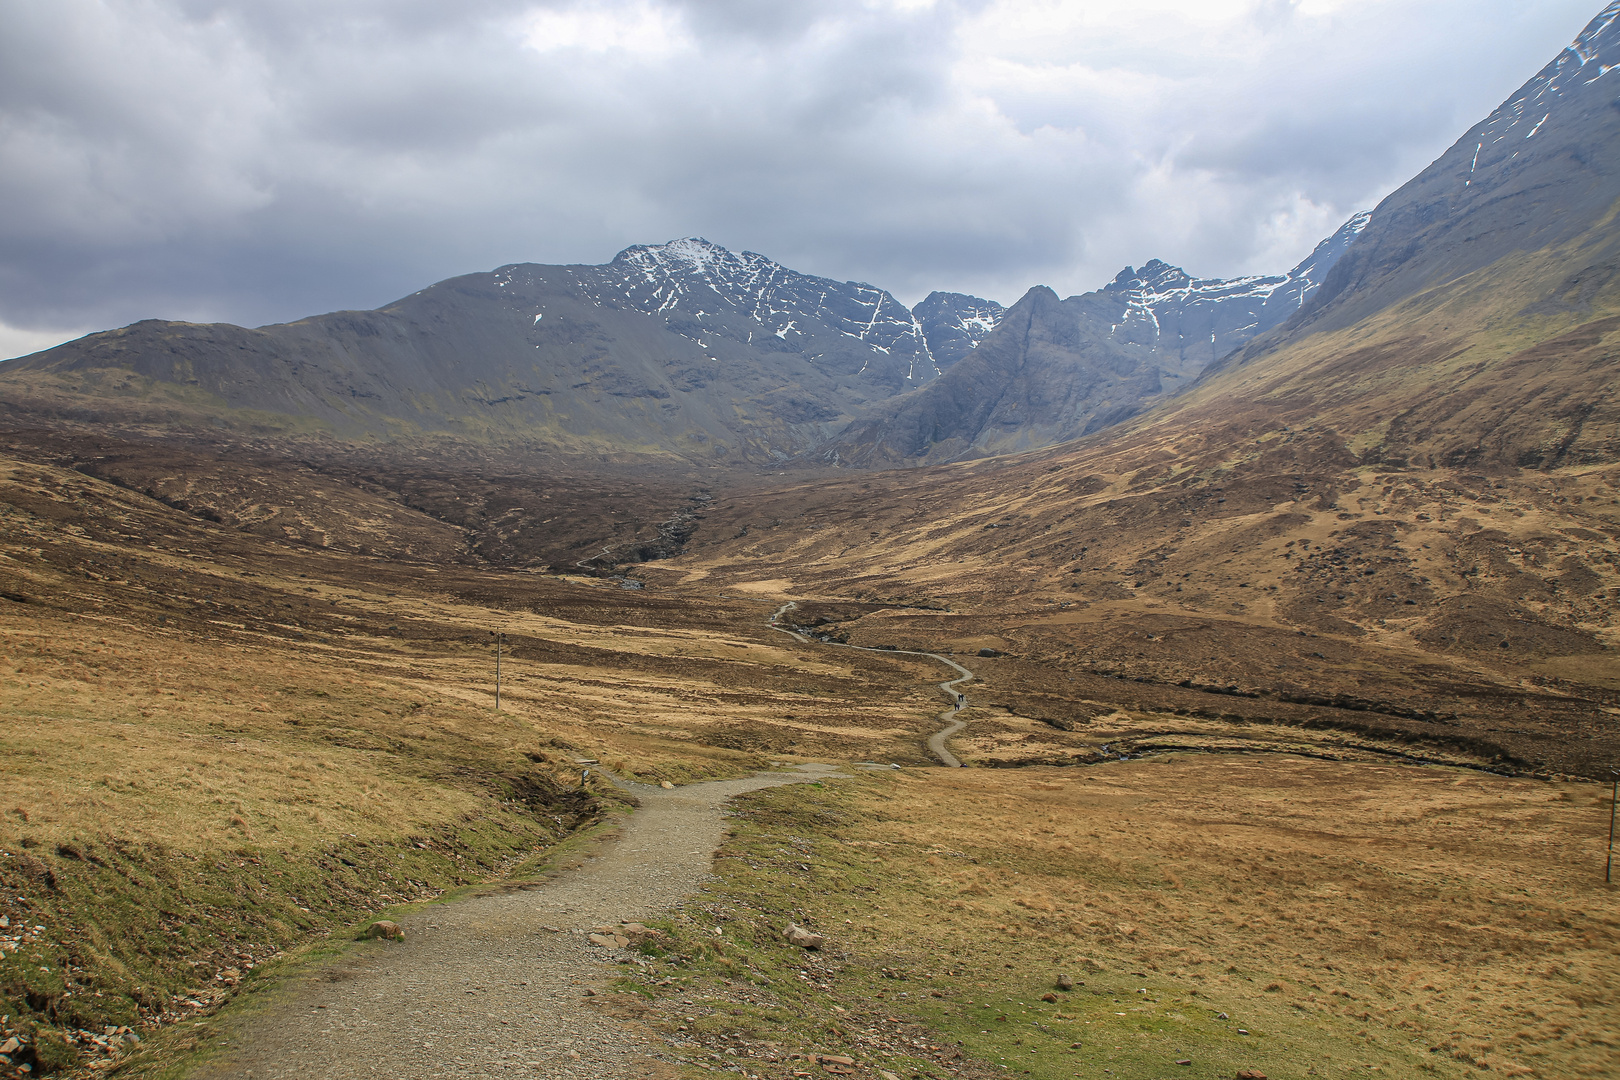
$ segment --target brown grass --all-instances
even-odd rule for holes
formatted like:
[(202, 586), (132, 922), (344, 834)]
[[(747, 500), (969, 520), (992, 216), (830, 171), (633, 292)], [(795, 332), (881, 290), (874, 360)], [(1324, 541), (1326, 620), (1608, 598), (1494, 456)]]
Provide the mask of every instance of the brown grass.
[[(72, 1056), (50, 1036), (124, 1024), (176, 1019), (220, 1002), (248, 969), (396, 904), (433, 898), (455, 888), (529, 872), (554, 842), (605, 811), (601, 798), (578, 794), (579, 759), (592, 758), (635, 778), (678, 781), (737, 774), (820, 753), (919, 755), (928, 689), (884, 659), (811, 655), (765, 628), (759, 602), (688, 605), (649, 590), (632, 596), (606, 583), (380, 561), (247, 536), (69, 471), (11, 462), (0, 481), (0, 850), (1, 914), (46, 929), (0, 962), (0, 1010), (23, 1035), (38, 1030), (41, 1069)], [(502, 710), (494, 711), (491, 630), (507, 634)]]
[[(249, 968), (387, 908), (531, 870), (555, 841), (606, 807), (573, 791), (580, 757), (644, 778), (686, 781), (815, 757), (924, 763), (921, 740), (936, 725), (938, 664), (914, 658), (798, 644), (763, 627), (780, 580), (739, 598), (733, 568), (710, 563), (677, 589), (678, 571), (648, 568), (637, 593), (599, 582), (372, 559), (237, 532), (69, 471), (17, 462), (8, 466), (0, 506), (0, 743), (0, 870), (13, 920), (48, 926), (0, 964), (9, 1017), (60, 1030), (177, 1018), (218, 1004)], [(878, 968), (928, 974), (944, 997), (910, 1013), (989, 1058), (1030, 1049), (966, 1008), (967, 995), (1029, 1010), (1057, 965), (1090, 971), (1088, 995), (1029, 1019), (1097, 1029), (1127, 1012), (1115, 1074), (1153, 1076), (1172, 1034), (1233, 1067), (1258, 1044), (1287, 1068), (1322, 1056), (1398, 1071), (1475, 1063), (1547, 1076), (1598, 1075), (1612, 1064), (1613, 923), (1588, 882), (1599, 807), (1592, 788), (1378, 763), (1380, 750), (1433, 751), (1438, 720), (1403, 743), (1392, 712), (1374, 734), (1306, 721), (1364, 713), (1166, 683), (1159, 668), (1193, 654), (1214, 673), (1294, 648), (1290, 662), (1323, 652), (1328, 674), (1374, 673), (1385, 687), (1413, 674), (1344, 636), (1303, 637), (1260, 619), (1205, 628), (1147, 622), (1143, 599), (1100, 602), (1077, 624), (998, 592), (973, 612), (900, 609), (868, 583), (863, 603), (826, 606), (858, 641), (1010, 649), (1018, 655), (981, 661), (964, 755), (987, 764), (1097, 760), (1102, 743), (1333, 752), (1354, 762), (1200, 754), (1093, 767), (905, 771), (859, 778), (852, 796), (832, 788), (765, 795), (737, 843), (760, 872), (726, 861), (730, 891), (770, 920), (785, 914), (833, 931), (853, 955), (838, 985), (897, 1001)], [(502, 712), (492, 709), (490, 629), (510, 639)], [(1542, 693), (1548, 730), (1565, 723), (1563, 688), (1514, 686), (1514, 703)], [(1210, 1018), (1220, 1009), (1249, 1020), (1262, 1042), (1248, 1043)], [(1107, 623), (1113, 604), (1136, 604), (1133, 624)], [(1115, 1010), (1113, 999), (1147, 988), (1156, 999)], [(805, 997), (807, 1016), (841, 998)], [(835, 1022), (849, 1046), (868, 1036)], [(1075, 624), (1097, 633), (1077, 646)]]
[[(830, 936), (832, 1000), (852, 1010), (847, 1019), (813, 1008), (799, 1039), (824, 1038), (829, 1017), (854, 1049), (879, 1065), (916, 1053), (875, 1030), (897, 1012), (967, 1045), (981, 1060), (1017, 1062), (1036, 1076), (1163, 1076), (1172, 1059), (1190, 1056), (1207, 1076), (1258, 1067), (1271, 1076), (1440, 1075), (1608, 1076), (1620, 1066), (1614, 1021), (1620, 923), (1601, 875), (1607, 793), (1590, 784), (1550, 784), (1435, 768), (1331, 763), (1291, 757), (1172, 756), (1075, 770), (933, 770), (860, 778), (844, 791), (783, 790), (757, 795), (714, 899), (744, 905), (727, 932), (759, 942), (756, 957), (732, 957), (733, 971), (775, 956), (771, 929), (791, 917)], [(1037, 1000), (1065, 970), (1084, 985), (1052, 1006)], [(904, 1064), (922, 1075), (944, 1075), (926, 1054)]]

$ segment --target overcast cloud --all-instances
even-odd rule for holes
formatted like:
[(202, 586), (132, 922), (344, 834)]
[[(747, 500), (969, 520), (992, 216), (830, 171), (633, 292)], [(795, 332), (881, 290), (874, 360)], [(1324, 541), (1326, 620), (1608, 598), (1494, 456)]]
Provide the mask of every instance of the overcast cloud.
[(153, 316), (257, 324), (342, 308), (374, 307), (444, 277), (518, 261), (602, 263), (626, 245), (692, 235), (766, 254), (799, 270), (882, 285), (911, 303), (936, 287), (1012, 301), (1037, 282), (1067, 294), (1096, 288), (1124, 266), (1159, 256), (1202, 276), (1284, 271), (1347, 217), (1406, 181), (1557, 53), (1601, 7), (1600, 0), (768, 0), (599, 0), (587, 3), (481, 0), (0, 0), (0, 356), (17, 355), (79, 333)]

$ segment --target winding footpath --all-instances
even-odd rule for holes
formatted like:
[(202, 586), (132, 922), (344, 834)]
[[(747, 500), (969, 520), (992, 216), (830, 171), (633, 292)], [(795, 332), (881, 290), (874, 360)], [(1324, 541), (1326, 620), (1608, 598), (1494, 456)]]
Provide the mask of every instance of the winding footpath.
[[(535, 883), (415, 911), (399, 917), (406, 941), (357, 943), (331, 963), (309, 965), (302, 974), (221, 1016), (220, 1050), (186, 1075), (193, 1080), (292, 1080), (296, 1078), (419, 1080), (523, 1075), (551, 1080), (639, 1080), (662, 1071), (657, 1063), (665, 1045), (653, 1032), (615, 1020), (585, 1001), (592, 986), (618, 970), (611, 958), (586, 940), (596, 926), (649, 919), (675, 909), (710, 877), (713, 855), (726, 833), (724, 804), (736, 795), (778, 785), (813, 781), (837, 772), (836, 767), (816, 764), (739, 779), (696, 784), (669, 790), (607, 777), (637, 796), (641, 807), (624, 821), (620, 836), (602, 843), (582, 864)], [(961, 766), (945, 742), (966, 724), (958, 715), (965, 701), (956, 688), (975, 674), (946, 656), (912, 650), (865, 650), (927, 657), (951, 667), (959, 677), (937, 684), (953, 704), (939, 716), (947, 725), (927, 739), (930, 752), (946, 766)], [(771, 615), (770, 626), (808, 644), (812, 639), (777, 623), (795, 604), (788, 602)]]
[[(931, 736), (927, 741), (928, 750), (943, 764), (949, 767), (961, 767), (961, 762), (948, 750), (947, 741), (968, 723), (958, 715), (966, 703), (965, 696), (956, 691), (957, 686), (974, 678), (974, 673), (951, 659), (940, 654), (913, 650), (881, 649), (830, 642), (818, 642), (836, 647), (892, 654), (912, 655), (930, 658), (946, 665), (961, 674), (956, 678), (937, 685), (950, 699), (953, 705), (937, 717), (946, 723), (945, 727)], [(769, 627), (807, 644), (819, 643), (796, 630), (779, 625), (780, 616), (798, 607), (795, 602), (788, 602), (777, 609), (770, 618)]]
[(737, 795), (767, 787), (817, 780), (836, 771), (832, 766), (808, 765), (796, 770), (666, 789), (624, 782), (642, 804), (623, 824), (622, 834), (578, 867), (533, 885), (419, 910), (396, 919), (407, 933), (404, 943), (363, 942), (268, 995), (270, 1002), (221, 1016), (226, 1049), (188, 1075), (198, 1080), (324, 1078), (539, 1077), (551, 1080), (640, 1080), (656, 1073), (655, 1057), (668, 1049), (656, 1035), (615, 1020), (585, 1001), (587, 988), (621, 969), (586, 939), (594, 926), (651, 918), (673, 909), (704, 884), (727, 827), (722, 806)]

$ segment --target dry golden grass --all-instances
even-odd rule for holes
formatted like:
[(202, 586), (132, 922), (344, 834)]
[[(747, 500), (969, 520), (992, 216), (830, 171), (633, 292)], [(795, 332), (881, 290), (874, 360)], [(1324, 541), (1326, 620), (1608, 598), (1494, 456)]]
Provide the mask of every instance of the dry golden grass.
[[(5, 726), (0, 736), (0, 878), (50, 932), (0, 964), (12, 1010), (68, 1026), (175, 1015), (218, 1002), (248, 967), (394, 904), (528, 871), (557, 838), (605, 807), (570, 792), (582, 757), (652, 780), (730, 775), (794, 758), (924, 761), (921, 744), (940, 706), (933, 661), (798, 644), (764, 627), (778, 579), (740, 598), (717, 563), (676, 589), (677, 572), (648, 569), (649, 589), (360, 558), (237, 533), (64, 470), (14, 463), (0, 498), (0, 680)], [(1613, 922), (1585, 879), (1600, 811), (1591, 788), (1377, 763), (1378, 739), (1305, 726), (1277, 700), (1217, 698), (1215, 715), (1199, 715), (1200, 690), (1118, 679), (1052, 645), (1063, 620), (996, 595), (992, 611), (945, 613), (851, 604), (856, 640), (1019, 649), (1024, 655), (983, 661), (964, 756), (989, 762), (1092, 759), (1104, 740), (1335, 751), (1364, 763), (1307, 761), (1285, 756), (1181, 756), (1079, 769), (920, 770), (861, 777), (852, 796), (832, 788), (765, 795), (736, 842), (762, 872), (727, 861), (730, 891), (766, 912), (813, 919), (855, 948), (845, 984), (896, 1001), (876, 967), (936, 973), (942, 994), (914, 1014), (990, 1058), (1029, 1050), (966, 1006), (965, 997), (1030, 1002), (1056, 965), (1092, 961), (1091, 996), (1030, 1017), (1051, 1025), (1107, 1027), (1124, 1011), (1114, 1075), (1154, 1076), (1174, 1036), (1225, 1063), (1261, 1045), (1280, 1062), (1361, 1061), (1395, 1072), (1476, 1062), (1548, 1076), (1597, 1075), (1612, 1065)], [(1151, 668), (1162, 637), (1211, 657), (1226, 627), (1118, 630), (1100, 618), (1109, 666)], [(510, 639), (501, 713), (492, 708), (490, 629)], [(1325, 634), (1297, 646), (1371, 669), (1369, 655)], [(1238, 664), (1282, 639), (1226, 633)], [(784, 832), (813, 871), (803, 880), (774, 853)], [(1210, 1019), (1220, 1009), (1252, 1020), (1253, 1044)], [(1163, 999), (1114, 1009), (1114, 995), (1146, 988)], [(1265, 724), (1222, 713), (1266, 708)], [(838, 998), (801, 1001), (810, 1014)]]
[[(1076, 769), (932, 770), (870, 776), (816, 790), (779, 790), (755, 796), (710, 903), (737, 903), (727, 936), (753, 944), (726, 962), (732, 978), (755, 967), (806, 1017), (794, 1037), (837, 1041), (909, 1075), (944, 1076), (935, 1060), (887, 1034), (883, 1016), (908, 1016), (967, 1046), (978, 1058), (1044, 1076), (1160, 1077), (1185, 1057), (1205, 1076), (1258, 1067), (1272, 1077), (1359, 1075), (1601, 1077), (1619, 1070), (1620, 921), (1601, 876), (1608, 793), (1591, 784), (1550, 784), (1441, 768), (1330, 763), (1285, 756), (1180, 756)], [(847, 960), (810, 966), (833, 987), (829, 1001), (797, 998), (791, 957), (777, 957), (771, 929), (791, 918), (831, 936), (830, 954)], [(1038, 1001), (1064, 970), (1084, 985), (1051, 1006)]]
[[(1620, 473), (1605, 465), (1483, 473), (1454, 468), (1393, 468), (1354, 463), (1334, 432), (1251, 417), (1240, 422), (1147, 436), (931, 469), (800, 484), (723, 501), (686, 554), (670, 563), (713, 589), (771, 584), (784, 599), (841, 601), (851, 608), (841, 627), (852, 643), (970, 652), (993, 647), (1028, 662), (1013, 683), (1043, 682), (1050, 698), (1312, 720), (1444, 742), (1471, 738), (1476, 753), (1549, 774), (1603, 775), (1620, 750), (1613, 705), (1620, 634), (1614, 601), (1620, 591)], [(1322, 699), (1313, 709), (1265, 709), (1196, 695), (1212, 689), (1270, 702)], [(1107, 688), (1096, 676), (1128, 680), (1136, 686)]]
[[(602, 798), (578, 793), (579, 759), (595, 759), (640, 779), (680, 781), (737, 774), (838, 748), (920, 755), (920, 734), (931, 725), (927, 689), (902, 668), (864, 655), (813, 656), (766, 629), (760, 603), (694, 605), (596, 582), (383, 562), (242, 535), (72, 472), (12, 462), (0, 479), (0, 872), (8, 896), (0, 913), (48, 930), (0, 962), (1, 1011), (25, 1033), (41, 1023), (40, 1067), (71, 1056), (48, 1032), (185, 1015), (221, 1000), (247, 968), (393, 905), (528, 871), (557, 839), (604, 813)], [(491, 628), (507, 634), (502, 710), (494, 711)]]

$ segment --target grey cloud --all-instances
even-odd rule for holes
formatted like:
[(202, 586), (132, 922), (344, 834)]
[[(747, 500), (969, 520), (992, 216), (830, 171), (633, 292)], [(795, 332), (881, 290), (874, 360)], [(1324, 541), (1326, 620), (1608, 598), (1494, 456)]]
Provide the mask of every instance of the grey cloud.
[[(1122, 265), (1162, 257), (1203, 275), (1287, 268), (1342, 219), (1407, 178), (1549, 58), (1596, 10), (1594, 0), (1390, 5), (1383, 26), (1351, 17), (1312, 21), (1286, 2), (1257, 4), (1237, 58), (1202, 56), (1179, 26), (1155, 40), (1108, 29), (1030, 60), (986, 55), (982, 32), (1008, 13), (990, 2), (892, 9), (862, 0), (724, 0), (522, 3), (506, 0), (154, 0), (117, 6), (78, 0), (0, 0), (0, 240), (0, 322), (23, 328), (100, 327), (149, 316), (227, 319), (250, 324), (384, 302), (446, 276), (515, 261), (604, 261), (624, 246), (692, 234), (764, 253), (804, 271), (871, 281), (912, 299), (938, 287), (1011, 300), (1039, 281), (1067, 293), (1097, 287)], [(521, 24), (535, 13), (622, 10), (672, 16), (692, 44), (674, 53), (529, 49)], [(1126, 78), (1157, 89), (1135, 96), (1106, 89)]]

